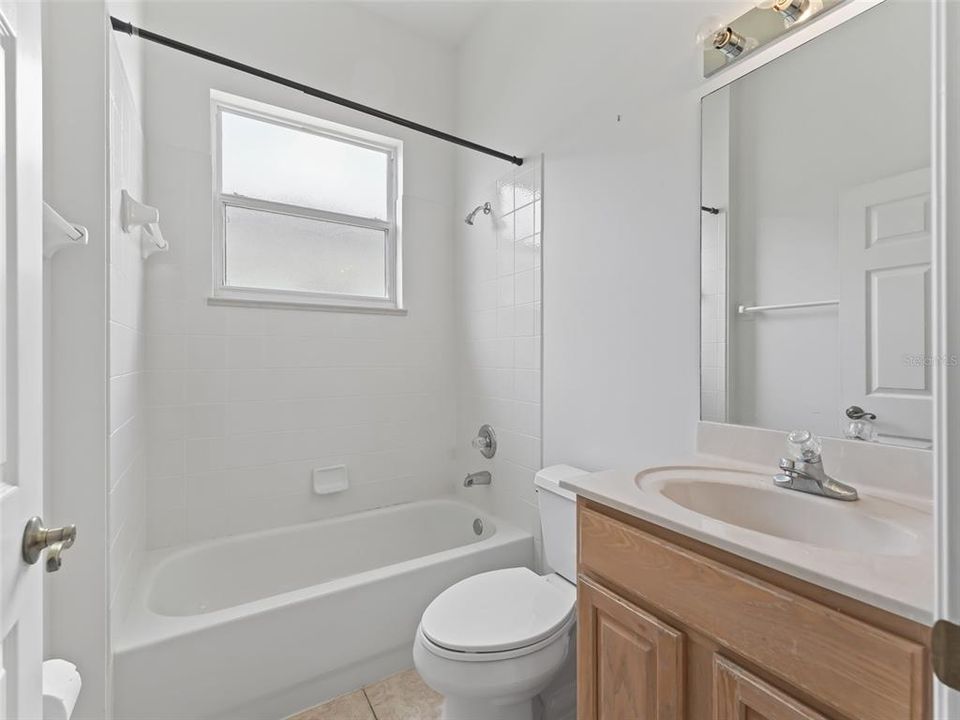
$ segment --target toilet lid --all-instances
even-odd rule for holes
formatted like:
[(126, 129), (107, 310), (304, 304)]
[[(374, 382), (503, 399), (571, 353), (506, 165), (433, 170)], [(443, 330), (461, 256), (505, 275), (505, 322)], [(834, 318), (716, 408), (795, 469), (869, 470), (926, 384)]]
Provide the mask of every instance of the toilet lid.
[(465, 652), (497, 652), (521, 648), (544, 640), (563, 626), (575, 608), (576, 592), (574, 586), (566, 582), (552, 582), (526, 568), (510, 568), (479, 574), (458, 582), (437, 596), (423, 614), (421, 624), (422, 633), (432, 642), (446, 649)]

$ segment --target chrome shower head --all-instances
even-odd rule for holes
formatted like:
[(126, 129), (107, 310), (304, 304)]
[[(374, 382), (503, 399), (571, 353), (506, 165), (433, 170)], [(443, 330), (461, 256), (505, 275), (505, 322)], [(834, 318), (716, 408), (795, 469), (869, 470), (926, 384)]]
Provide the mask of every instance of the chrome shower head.
[(484, 215), (489, 215), (492, 211), (492, 207), (490, 202), (485, 202), (485, 203), (474, 208), (465, 218), (465, 223), (469, 225), (474, 225), (474, 219), (477, 214), (482, 211)]

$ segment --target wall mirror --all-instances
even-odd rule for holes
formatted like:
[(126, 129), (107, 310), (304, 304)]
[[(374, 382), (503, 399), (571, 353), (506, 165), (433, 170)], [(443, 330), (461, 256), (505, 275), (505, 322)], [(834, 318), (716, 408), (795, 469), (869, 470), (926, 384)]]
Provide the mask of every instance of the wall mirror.
[(820, 435), (928, 447), (932, 433), (931, 366), (930, 331), (930, 132), (929, 5), (887, 0), (704, 97), (702, 104), (701, 336), (701, 418), (706, 420), (784, 430), (806, 428)]

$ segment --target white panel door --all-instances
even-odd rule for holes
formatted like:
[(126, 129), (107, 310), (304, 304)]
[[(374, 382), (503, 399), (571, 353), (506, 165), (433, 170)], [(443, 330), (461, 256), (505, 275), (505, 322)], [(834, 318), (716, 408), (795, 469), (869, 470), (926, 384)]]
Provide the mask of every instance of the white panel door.
[(0, 720), (29, 720), (42, 717), (42, 564), (26, 565), (21, 556), (22, 535), (29, 517), (40, 514), (42, 503), (42, 159), (40, 4), (0, 2), (0, 244), (5, 249), (0, 255), (0, 423)]
[(885, 441), (929, 443), (932, 435), (931, 293), (930, 170), (926, 168), (855, 187), (843, 194), (840, 200), (839, 254), (841, 274), (839, 327), (841, 356), (841, 413), (853, 404), (877, 415), (877, 429)]

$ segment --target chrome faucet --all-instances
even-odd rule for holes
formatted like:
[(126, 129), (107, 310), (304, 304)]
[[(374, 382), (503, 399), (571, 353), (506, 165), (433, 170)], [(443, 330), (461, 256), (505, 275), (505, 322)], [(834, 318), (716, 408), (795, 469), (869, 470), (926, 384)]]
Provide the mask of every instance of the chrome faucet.
[(821, 441), (807, 430), (792, 431), (787, 437), (788, 454), (792, 457), (781, 458), (779, 462), (780, 473), (776, 474), (773, 479), (776, 486), (845, 501), (854, 501), (858, 499), (858, 494), (856, 489), (829, 476), (824, 470), (821, 453)]
[(471, 487), (475, 485), (490, 485), (492, 481), (492, 477), (490, 471), (479, 471), (467, 475), (464, 480), (464, 487)]

